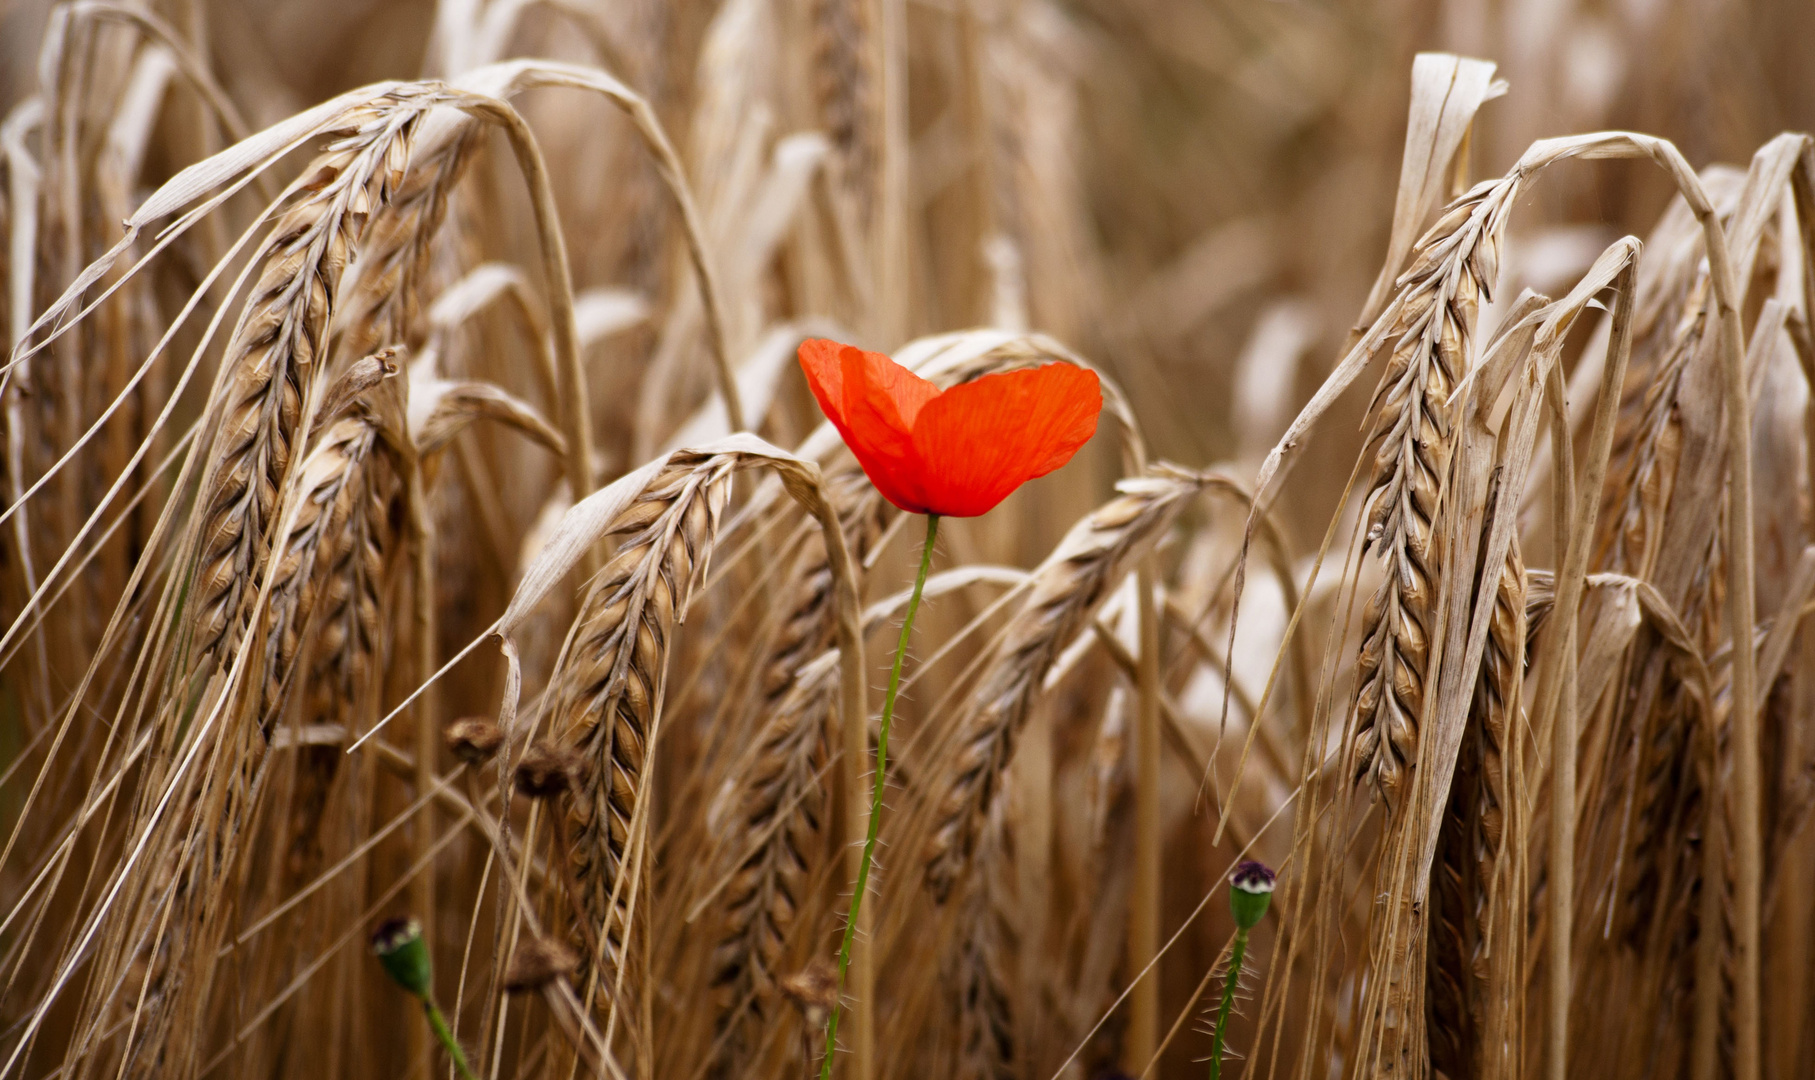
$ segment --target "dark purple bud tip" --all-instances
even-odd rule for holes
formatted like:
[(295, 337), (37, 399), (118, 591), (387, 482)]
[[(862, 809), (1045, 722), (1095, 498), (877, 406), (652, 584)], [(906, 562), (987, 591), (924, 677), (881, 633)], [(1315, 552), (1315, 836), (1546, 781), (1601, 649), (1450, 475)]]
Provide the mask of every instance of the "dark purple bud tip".
[(1231, 872), (1229, 880), (1232, 888), (1253, 894), (1263, 894), (1270, 893), (1275, 889), (1276, 875), (1274, 871), (1261, 862), (1250, 860), (1239, 863)]
[(1267, 912), (1275, 886), (1276, 875), (1272, 870), (1258, 861), (1244, 861), (1236, 866), (1229, 876), (1231, 912), (1237, 924), (1245, 931), (1259, 924)]
[(374, 951), (380, 955), (387, 955), (407, 946), (412, 941), (421, 937), (421, 925), (414, 917), (398, 917), (387, 920), (379, 926), (373, 935), (371, 941)]
[(408, 917), (388, 920), (372, 936), (372, 948), (386, 971), (399, 985), (412, 994), (426, 1000), (432, 986), (432, 966), (428, 949), (422, 937), (422, 927), (416, 918)]

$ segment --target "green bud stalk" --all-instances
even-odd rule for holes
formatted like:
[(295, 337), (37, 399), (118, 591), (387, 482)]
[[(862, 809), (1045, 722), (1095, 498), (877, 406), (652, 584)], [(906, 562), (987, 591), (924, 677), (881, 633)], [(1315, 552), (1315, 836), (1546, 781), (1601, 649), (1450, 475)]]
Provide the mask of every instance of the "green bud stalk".
[(1214, 1031), (1214, 1042), (1209, 1073), (1211, 1080), (1220, 1080), (1227, 1027), (1247, 947), (1249, 931), (1261, 922), (1268, 911), (1275, 883), (1275, 873), (1259, 862), (1248, 861), (1238, 864), (1229, 877), (1231, 913), (1236, 925), (1229, 965)]
[(428, 948), (423, 939), (421, 925), (415, 918), (398, 918), (385, 922), (372, 937), (372, 948), (387, 974), (401, 987), (420, 1001), (427, 1020), (437, 1039), (454, 1063), (463, 1080), (477, 1080), (467, 1060), (432, 995), (432, 963)]

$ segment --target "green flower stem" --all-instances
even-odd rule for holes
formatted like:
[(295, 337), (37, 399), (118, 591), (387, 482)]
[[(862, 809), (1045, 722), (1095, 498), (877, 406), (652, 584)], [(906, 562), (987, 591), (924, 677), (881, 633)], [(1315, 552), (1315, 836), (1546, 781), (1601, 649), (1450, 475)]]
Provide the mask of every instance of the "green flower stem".
[[(877, 842), (885, 786), (888, 739), (906, 651), (914, 619), (921, 600), (932, 557), (939, 519), (938, 514), (929, 514), (925, 541), (921, 561), (900, 634), (884, 702), (877, 745), (873, 790), (867, 834), (860, 861), (859, 871), (839, 952), (837, 984), (842, 995), (855, 933)], [(820, 1080), (830, 1080), (840, 1014), (839, 1001), (835, 999), (828, 1019), (825, 1049)]]
[(1210, 1061), (1210, 1080), (1220, 1080), (1222, 1059), (1224, 1051), (1226, 1030), (1247, 945), (1248, 928), (1237, 926), (1233, 942), (1231, 958), (1215, 1027), (1213, 1049)]
[(425, 1015), (436, 1037), (452, 1060), (463, 1080), (477, 1080), (464, 1054), (437, 1005), (428, 996), (421, 999)]

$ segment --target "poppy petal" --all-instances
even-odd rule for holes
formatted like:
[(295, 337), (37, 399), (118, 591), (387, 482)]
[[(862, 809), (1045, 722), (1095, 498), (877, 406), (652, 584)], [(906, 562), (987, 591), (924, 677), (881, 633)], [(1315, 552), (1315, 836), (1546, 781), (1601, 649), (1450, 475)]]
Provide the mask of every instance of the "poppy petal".
[(798, 350), (799, 361), (822, 412), (842, 432), (844, 428), (842, 366), (839, 361), (839, 353), (845, 346), (833, 341), (822, 339), (808, 339), (801, 343)]
[(923, 467), (922, 484), (930, 512), (954, 516), (977, 516), (988, 511), (1024, 482), (1062, 467), (1094, 433), (1101, 406), (1100, 384), (1094, 372), (1073, 365), (1060, 363), (987, 376), (944, 392), (920, 410), (913, 431), (913, 444)]
[(890, 429), (902, 432), (911, 432), (922, 408), (941, 393), (937, 386), (883, 354), (844, 345), (838, 355), (844, 368), (847, 402), (855, 385), (851, 378), (856, 373), (864, 386), (864, 393), (875, 405)]
[(799, 360), (818, 401), (879, 492), (893, 504), (910, 512), (927, 513), (920, 480), (922, 469), (913, 445), (912, 426), (925, 404), (939, 395), (938, 388), (882, 355), (819, 338), (802, 343)]

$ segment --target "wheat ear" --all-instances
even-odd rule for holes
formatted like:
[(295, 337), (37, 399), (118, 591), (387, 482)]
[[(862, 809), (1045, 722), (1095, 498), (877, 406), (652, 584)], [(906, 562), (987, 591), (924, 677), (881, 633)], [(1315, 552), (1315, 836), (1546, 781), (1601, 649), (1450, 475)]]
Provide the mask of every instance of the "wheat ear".
[[(296, 201), (283, 211), (253, 258), (259, 273), (233, 333), (210, 410), (218, 419), (189, 534), (196, 569), (188, 596), (192, 635), (188, 664), (193, 671), (240, 656), (256, 597), (269, 593), (277, 515), (293, 484), (293, 460), (308, 439), (309, 409), (315, 407), (335, 298), (369, 218), (388, 199), (405, 167), (415, 125), (434, 93), (401, 87), (345, 114), (325, 152), (290, 190)], [(181, 811), (148, 827), (165, 854), (171, 889), (137, 916), (149, 927), (167, 919), (172, 931), (163, 940), (171, 979), (141, 1023), (130, 1052), (138, 1068), (185, 1070), (193, 1066), (203, 1034), (179, 1020), (203, 1009), (211, 997), (215, 965), (191, 960), (212, 955), (230, 913), (220, 896), (233, 886), (241, 843), (260, 796), (269, 760), (256, 726), (237, 723), (242, 712), (255, 716), (265, 695), (255, 656), (250, 664), (232, 663), (245, 682), (224, 687), (212, 710), (232, 710), (224, 729), (209, 739), (197, 768), (171, 782), (181, 788)], [(166, 739), (183, 731), (179, 712), (170, 710)]]
[(416, 349), (421, 346), (421, 304), (422, 282), (434, 241), (446, 216), (449, 198), (461, 179), (479, 141), (475, 137), (477, 124), (467, 117), (441, 119), (426, 125), (413, 157), (383, 210), (374, 220), (354, 273), (358, 279), (340, 319), (346, 326), (340, 345), (342, 355), (360, 357), (389, 343)]
[(958, 1080), (1015, 1080), (1018, 1075), (1016, 1028), (1009, 978), (1013, 968), (1013, 930), (996, 893), (1004, 876), (1012, 873), (1012, 843), (1002, 806), (997, 806), (978, 844), (978, 863), (987, 867), (968, 887), (966, 899), (960, 903), (958, 934), (948, 976), (957, 1035), (954, 1077)]
[(1365, 505), (1365, 547), (1376, 552), (1385, 567), (1385, 579), (1365, 607), (1355, 695), (1352, 773), (1368, 780), (1391, 811), (1402, 802), (1418, 754), (1419, 719), (1423, 711), (1439, 568), (1433, 530), (1453, 448), (1449, 399), (1466, 368), (1479, 301), (1491, 290), (1498, 258), (1498, 233), (1488, 223), (1502, 186), (1489, 183), (1455, 202), (1419, 242), (1411, 267), (1400, 280), (1402, 300), (1388, 335), (1396, 342), (1371, 407), (1374, 416), (1366, 445), (1374, 466)]
[(822, 124), (839, 154), (844, 185), (856, 197), (859, 220), (869, 220), (877, 158), (873, 130), (876, 108), (872, 33), (863, 0), (815, 0), (812, 9), (814, 89)]
[(577, 617), (575, 635), (557, 677), (554, 714), (564, 740), (581, 751), (587, 768), (569, 808), (575, 830), (573, 858), (584, 907), (604, 934), (608, 962), (616, 963), (628, 929), (632, 885), (622, 880), (633, 818), (642, 788), (671, 635), (710, 556), (737, 459), (728, 455), (672, 462), (620, 516), (611, 531), (628, 537), (595, 581)]
[(220, 400), (222, 413), (202, 490), (197, 530), (201, 541), (194, 593), (197, 657), (232, 649), (242, 632), (256, 574), (265, 564), (277, 500), (285, 489), (306, 403), (325, 360), (327, 331), (343, 273), (356, 254), (366, 222), (388, 200), (405, 171), (412, 132), (421, 110), (384, 100), (354, 111), (298, 189), (303, 197), (283, 214), (261, 247), (263, 267), (228, 347)]

